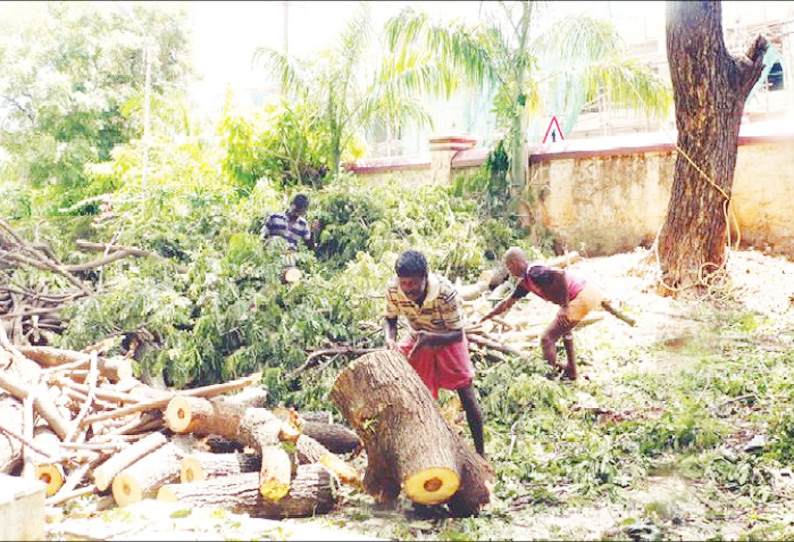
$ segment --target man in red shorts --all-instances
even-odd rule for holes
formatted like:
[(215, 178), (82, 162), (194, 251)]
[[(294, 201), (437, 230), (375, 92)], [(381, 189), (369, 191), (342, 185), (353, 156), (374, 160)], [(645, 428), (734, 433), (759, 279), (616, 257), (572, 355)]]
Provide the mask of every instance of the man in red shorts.
[[(409, 250), (400, 255), (395, 265), (396, 276), (390, 279), (387, 286), (385, 331), (387, 348), (403, 353), (436, 400), (440, 388), (457, 391), (464, 409), (477, 453), (484, 458), (484, 446), (482, 414), (472, 385), (475, 373), (468, 351), (468, 342), (464, 331), (460, 300), (457, 291), (446, 278), (428, 272), (426, 259), (420, 252)], [(397, 343), (397, 322), (400, 314), (407, 319), (411, 332)]]
[[(531, 292), (543, 299), (561, 306), (556, 317), (542, 335), (541, 342), (545, 360), (555, 369), (563, 369), (565, 377), (572, 380), (577, 378), (577, 371), (572, 331), (590, 311), (602, 305), (604, 294), (600, 288), (584, 277), (573, 272), (540, 265), (531, 265), (525, 254), (520, 248), (512, 247), (505, 252), (503, 262), (511, 274), (520, 280), (510, 296), (499, 302), (481, 321), (491, 318), (511, 308), (514, 303)], [(566, 367), (557, 366), (556, 342), (562, 336), (568, 362)]]

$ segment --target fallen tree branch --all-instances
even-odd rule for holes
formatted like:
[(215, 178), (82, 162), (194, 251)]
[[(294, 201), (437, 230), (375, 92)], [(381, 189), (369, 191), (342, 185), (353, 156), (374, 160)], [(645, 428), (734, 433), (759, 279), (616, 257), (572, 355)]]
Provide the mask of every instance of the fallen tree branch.
[(257, 381), (261, 378), (261, 372), (254, 375), (225, 383), (218, 384), (172, 393), (162, 398), (145, 403), (141, 403), (111, 411), (101, 413), (86, 417), (82, 420), (81, 425), (86, 425), (94, 422), (116, 417), (120, 417), (132, 413), (161, 408), (167, 405), (173, 398), (181, 396), (198, 397), (202, 397), (206, 398), (249, 386)]
[(306, 361), (299, 367), (287, 373), (286, 377), (291, 378), (317, 364), (316, 359), (321, 356), (336, 354), (350, 354), (358, 356), (372, 352), (381, 350), (384, 348), (357, 348), (349, 346), (339, 346), (331, 348), (325, 349), (312, 352), (308, 355)]
[(43, 457), (47, 461), (52, 463), (56, 463), (60, 461), (60, 458), (55, 458), (51, 456), (41, 449), (36, 446), (29, 440), (10, 429), (3, 426), (0, 421), (0, 431), (14, 438), (30, 449)]

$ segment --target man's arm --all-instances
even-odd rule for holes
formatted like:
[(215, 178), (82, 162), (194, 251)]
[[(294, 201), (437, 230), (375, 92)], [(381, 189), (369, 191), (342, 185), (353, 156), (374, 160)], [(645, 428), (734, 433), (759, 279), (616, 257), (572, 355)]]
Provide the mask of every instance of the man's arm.
[(386, 317), (384, 325), (385, 341), (385, 345), (387, 349), (392, 350), (396, 349), (397, 322), (397, 318), (392, 318)]
[(319, 244), (319, 236), (322, 229), (322, 225), (319, 219), (316, 218), (311, 221), (307, 236), (304, 239), (309, 249), (314, 250)]
[(500, 314), (510, 309), (515, 303), (515, 302), (524, 297), (528, 293), (524, 287), (519, 283), (514, 289), (511, 295), (499, 302), (489, 313), (482, 317), (479, 321), (482, 322)]

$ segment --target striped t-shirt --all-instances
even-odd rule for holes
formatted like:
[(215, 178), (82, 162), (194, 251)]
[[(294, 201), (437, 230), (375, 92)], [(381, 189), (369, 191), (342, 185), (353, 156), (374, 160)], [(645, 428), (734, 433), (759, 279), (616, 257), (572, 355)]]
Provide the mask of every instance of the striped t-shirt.
[(395, 276), (390, 279), (387, 285), (386, 304), (386, 318), (397, 318), (400, 314), (407, 318), (410, 328), (414, 331), (424, 330), (434, 332), (441, 332), (462, 329), (463, 325), (461, 310), (461, 302), (456, 289), (452, 285), (446, 278), (430, 273), (427, 280), (427, 294), (421, 306), (406, 297), (399, 287), (399, 279)]
[(262, 230), (263, 237), (267, 237), (280, 236), (286, 239), (293, 250), (297, 250), (298, 240), (303, 239), (307, 242), (311, 239), (311, 233), (307, 221), (302, 217), (298, 217), (294, 222), (290, 222), (285, 213), (273, 213), (268, 218)]

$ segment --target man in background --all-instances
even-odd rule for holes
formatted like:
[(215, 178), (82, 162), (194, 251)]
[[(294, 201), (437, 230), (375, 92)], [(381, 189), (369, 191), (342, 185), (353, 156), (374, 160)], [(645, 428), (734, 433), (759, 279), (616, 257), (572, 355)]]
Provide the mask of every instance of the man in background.
[(267, 244), (272, 243), (272, 239), (280, 237), (286, 240), (288, 244), (287, 250), (292, 252), (296, 251), (301, 240), (312, 250), (317, 246), (317, 237), (321, 228), (319, 220), (314, 219), (310, 227), (305, 217), (309, 206), (309, 198), (303, 194), (298, 194), (294, 198), (288, 210), (283, 213), (274, 213), (269, 216), (262, 229), (261, 234)]

